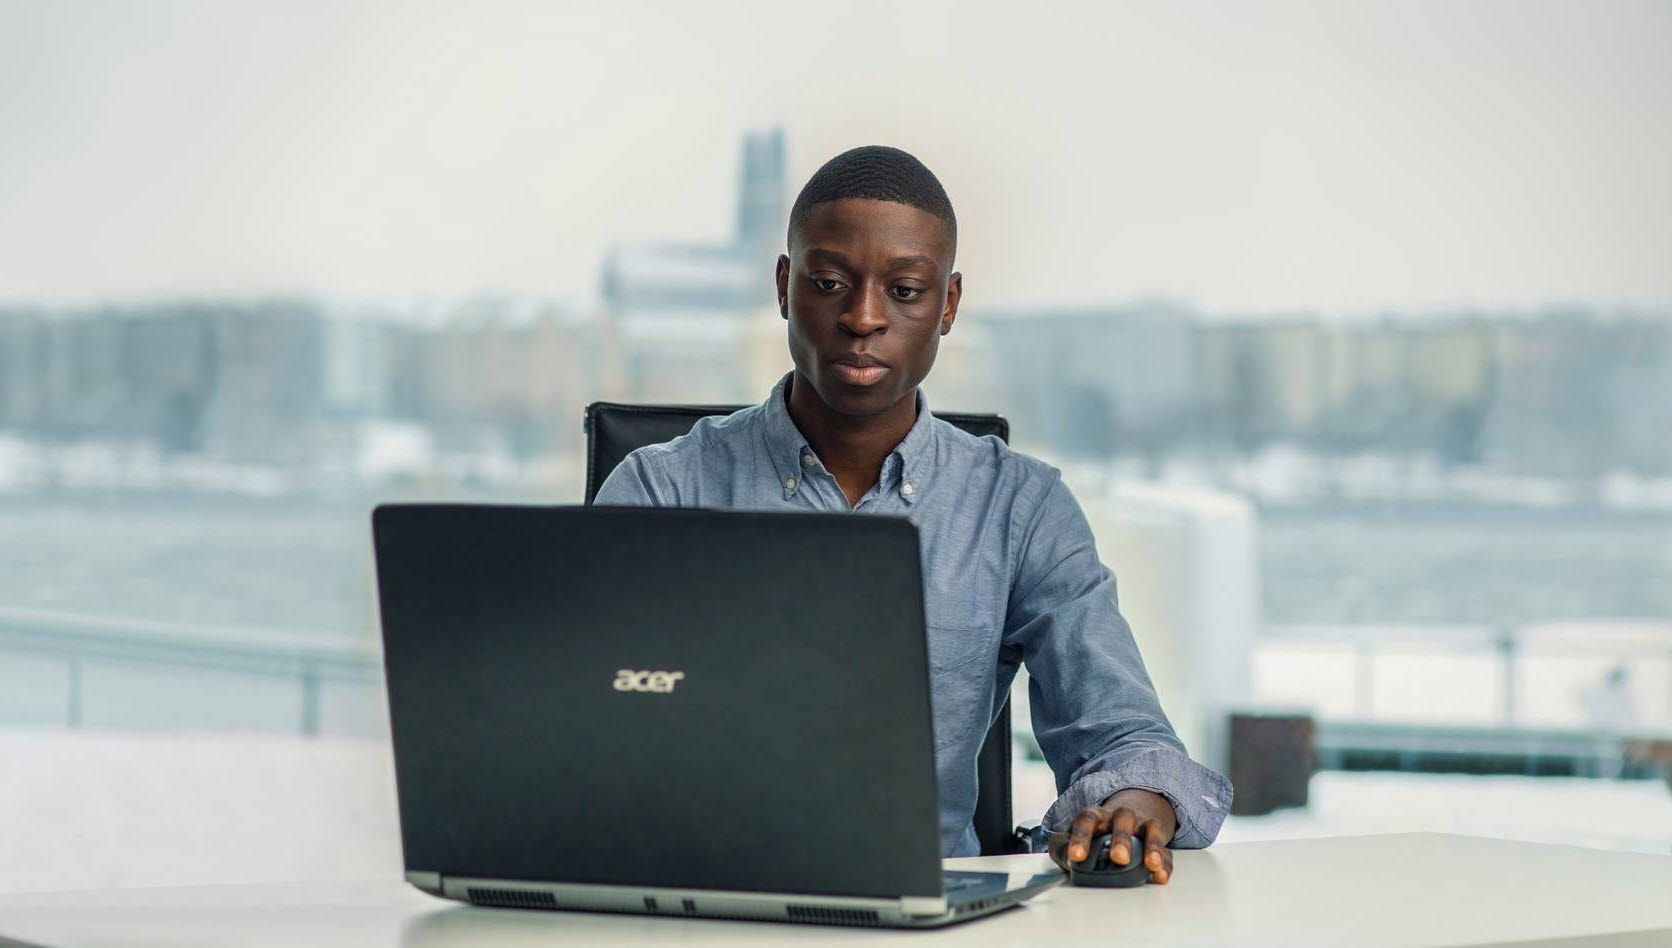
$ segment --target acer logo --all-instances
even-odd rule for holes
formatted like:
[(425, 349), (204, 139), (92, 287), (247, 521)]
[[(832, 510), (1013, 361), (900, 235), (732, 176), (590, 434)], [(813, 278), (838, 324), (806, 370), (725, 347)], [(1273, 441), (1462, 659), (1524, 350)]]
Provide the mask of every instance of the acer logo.
[(613, 686), (616, 691), (629, 691), (663, 693), (670, 693), (674, 690), (676, 683), (686, 677), (683, 671), (659, 671), (622, 669), (618, 671)]

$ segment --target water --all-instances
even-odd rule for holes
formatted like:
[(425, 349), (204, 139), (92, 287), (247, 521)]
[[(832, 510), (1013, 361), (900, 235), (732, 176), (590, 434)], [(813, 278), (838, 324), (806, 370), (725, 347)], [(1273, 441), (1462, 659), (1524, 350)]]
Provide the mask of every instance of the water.
[[(370, 526), (371, 497), (314, 501), (62, 495), (0, 498), (0, 606), (201, 627), (211, 635), (243, 629), (281, 630), (373, 646), (377, 638)], [(1554, 619), (1672, 617), (1672, 518), (1466, 510), (1380, 512), (1362, 509), (1263, 512), (1260, 565), (1267, 622), (1517, 624)], [(103, 658), (72, 663), (67, 656), (21, 649), (0, 650), (0, 726), (59, 726), (72, 719), (85, 728), (154, 731), (209, 730), (377, 737), (385, 728), (381, 690), (351, 681), (304, 683), (296, 671), (263, 673)]]
[(0, 605), (196, 625), (292, 629), (312, 633), (369, 634), (373, 617), (369, 506), (215, 501), (197, 504), (181, 499), (41, 499), (0, 505)]
[[(99, 498), (13, 497), (0, 503), (0, 605), (208, 626), (277, 628), (375, 639), (375, 609), (369, 519), (373, 498), (313, 502), (104, 496)], [(1672, 618), (1672, 517), (1463, 509), (1400, 510), (1338, 509), (1262, 512), (1260, 523), (1263, 606), (1268, 623), (1516, 623), (1578, 618)]]
[(1561, 512), (1446, 507), (1423, 509), (1340, 508), (1304, 511), (1262, 511), (1260, 523), (1263, 608), (1267, 623), (1459, 623), (1515, 626), (1553, 620), (1600, 618), (1672, 619), (1672, 517), (1590, 511)]

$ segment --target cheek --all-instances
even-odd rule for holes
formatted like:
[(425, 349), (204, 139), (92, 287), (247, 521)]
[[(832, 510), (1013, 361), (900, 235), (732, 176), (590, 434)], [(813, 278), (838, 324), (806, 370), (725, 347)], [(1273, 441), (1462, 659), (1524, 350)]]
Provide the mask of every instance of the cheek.
[(914, 324), (908, 334), (902, 333), (898, 338), (900, 354), (910, 352), (910, 371), (901, 376), (900, 383), (903, 387), (909, 389), (922, 383), (932, 368), (937, 358), (939, 339), (937, 320), (925, 328)]
[(792, 308), (787, 324), (787, 347), (793, 362), (797, 368), (804, 369), (816, 361), (817, 351), (816, 339), (818, 331), (816, 325), (806, 318), (806, 314), (798, 315)]
[(913, 347), (932, 353), (940, 340), (940, 321), (938, 315), (922, 314), (915, 314), (908, 318), (904, 317), (896, 320), (895, 325), (899, 327), (902, 335), (911, 338)]
[(822, 331), (823, 319), (815, 312), (809, 311), (806, 307), (798, 308), (794, 306), (792, 301), (787, 321), (787, 327), (792, 342), (799, 340), (805, 341), (816, 339)]
[(793, 326), (797, 326), (803, 335), (813, 335), (820, 331), (825, 324), (834, 321), (839, 314), (830, 299), (816, 294), (805, 289), (792, 288), (787, 298), (788, 321)]

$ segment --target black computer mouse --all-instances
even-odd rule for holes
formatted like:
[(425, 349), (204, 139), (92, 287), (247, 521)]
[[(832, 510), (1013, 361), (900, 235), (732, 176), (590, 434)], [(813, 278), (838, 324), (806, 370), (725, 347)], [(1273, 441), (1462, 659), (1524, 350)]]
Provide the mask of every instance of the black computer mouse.
[(1089, 856), (1084, 862), (1069, 862), (1071, 884), (1079, 886), (1110, 887), (1132, 887), (1141, 886), (1148, 883), (1150, 872), (1143, 862), (1144, 850), (1141, 842), (1135, 836), (1128, 839), (1130, 857), (1127, 864), (1121, 865), (1110, 860), (1110, 851), (1113, 837), (1109, 833), (1095, 837), (1091, 842)]

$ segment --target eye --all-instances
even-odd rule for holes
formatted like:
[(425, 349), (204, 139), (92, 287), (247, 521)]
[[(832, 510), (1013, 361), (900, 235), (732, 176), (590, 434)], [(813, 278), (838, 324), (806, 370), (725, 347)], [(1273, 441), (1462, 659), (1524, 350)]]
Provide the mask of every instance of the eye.
[(897, 299), (903, 301), (910, 301), (915, 300), (921, 296), (925, 292), (923, 289), (900, 285), (897, 285), (890, 288), (889, 292)]
[(811, 277), (811, 282), (817, 290), (823, 293), (832, 293), (839, 289), (842, 285), (840, 281), (826, 277), (815, 277)]

